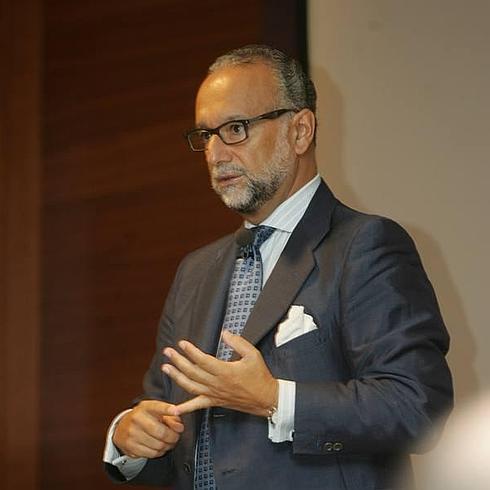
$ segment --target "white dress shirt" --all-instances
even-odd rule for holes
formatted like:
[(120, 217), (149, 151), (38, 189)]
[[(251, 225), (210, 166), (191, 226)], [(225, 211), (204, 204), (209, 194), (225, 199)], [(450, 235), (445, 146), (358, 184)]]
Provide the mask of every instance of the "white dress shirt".
[[(263, 286), (266, 283), (295, 228), (303, 216), (321, 182), (320, 176), (318, 174), (295, 193), (282, 203), (260, 224), (273, 227), (275, 231), (267, 241), (260, 248), (263, 265)], [(296, 384), (292, 381), (279, 379), (279, 390), (276, 420), (274, 424), (269, 421), (269, 431), (268, 435), (272, 442), (278, 442), (292, 441), (294, 429), (295, 397)], [(245, 227), (250, 228), (254, 226), (249, 222), (245, 222)]]
[[(263, 265), (263, 286), (267, 282), (292, 233), (304, 214), (321, 182), (321, 176), (317, 175), (295, 193), (282, 203), (260, 224), (276, 228), (269, 239), (260, 248)], [(273, 443), (292, 441), (294, 429), (295, 399), (296, 383), (292, 381), (279, 379), (278, 405), (274, 423), (269, 421), (269, 438)], [(142, 469), (146, 463), (146, 458), (131, 458), (125, 455), (121, 455), (111, 440), (118, 422), (128, 411), (125, 411), (118, 415), (112, 422), (107, 434), (103, 461), (115, 465), (127, 480), (135, 477)], [(246, 221), (244, 226), (251, 229), (254, 225)]]

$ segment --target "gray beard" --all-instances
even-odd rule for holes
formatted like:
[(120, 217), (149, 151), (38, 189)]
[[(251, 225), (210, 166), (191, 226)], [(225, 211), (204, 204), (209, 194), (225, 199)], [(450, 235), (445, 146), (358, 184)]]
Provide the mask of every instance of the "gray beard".
[(258, 210), (268, 201), (274, 196), (283, 180), (280, 175), (276, 175), (268, 182), (263, 182), (255, 180), (250, 180), (246, 190), (246, 195), (242, 202), (233, 203), (231, 199), (226, 199), (226, 196), (221, 196), (225, 204), (230, 208), (241, 214), (252, 214)]
[[(245, 187), (230, 188), (220, 193), (219, 186), (215, 186), (212, 178), (212, 186), (227, 207), (241, 214), (252, 214), (259, 210), (265, 203), (272, 199), (291, 170), (291, 163), (288, 159), (289, 155), (289, 148), (285, 143), (277, 144), (271, 160), (265, 170), (258, 176), (248, 176), (241, 167), (235, 167), (233, 164), (229, 165), (224, 165), (228, 171), (235, 170), (239, 172), (247, 179)], [(278, 141), (285, 141), (286, 137), (287, 127), (285, 125), (278, 137)], [(224, 170), (217, 169), (215, 177)]]

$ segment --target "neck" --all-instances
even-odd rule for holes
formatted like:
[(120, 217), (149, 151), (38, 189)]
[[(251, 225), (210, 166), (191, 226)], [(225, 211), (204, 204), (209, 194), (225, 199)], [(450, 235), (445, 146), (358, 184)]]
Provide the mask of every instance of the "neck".
[(251, 213), (246, 214), (242, 214), (242, 217), (251, 223), (257, 225), (263, 222), (276, 208), (310, 181), (314, 178), (318, 171), (317, 170), (316, 162), (313, 158), (310, 162), (306, 161), (300, 161), (297, 168), (296, 174), (286, 179), (282, 186), (278, 190), (274, 196), (257, 210)]

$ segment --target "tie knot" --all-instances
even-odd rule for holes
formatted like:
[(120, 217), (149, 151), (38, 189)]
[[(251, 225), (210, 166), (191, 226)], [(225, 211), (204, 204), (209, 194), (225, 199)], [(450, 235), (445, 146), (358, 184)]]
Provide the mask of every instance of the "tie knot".
[(259, 249), (264, 242), (270, 237), (275, 230), (275, 228), (263, 225), (261, 225), (256, 227), (251, 230), (254, 235), (254, 239), (253, 244), (254, 248)]

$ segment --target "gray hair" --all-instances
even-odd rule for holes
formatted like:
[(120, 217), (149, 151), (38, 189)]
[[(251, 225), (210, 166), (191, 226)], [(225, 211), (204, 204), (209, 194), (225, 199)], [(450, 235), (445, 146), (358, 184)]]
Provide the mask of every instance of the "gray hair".
[(280, 99), (279, 103), (286, 105), (286, 108), (291, 108), (297, 111), (306, 108), (316, 114), (316, 92), (314, 84), (305, 72), (298, 61), (290, 57), (283, 52), (266, 45), (249, 45), (232, 50), (217, 58), (213, 64), (209, 67), (208, 73), (210, 74), (224, 67), (257, 63), (263, 63), (269, 66), (273, 72), (278, 84)]

